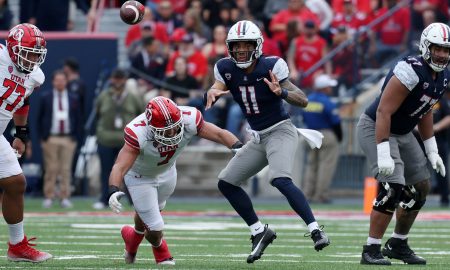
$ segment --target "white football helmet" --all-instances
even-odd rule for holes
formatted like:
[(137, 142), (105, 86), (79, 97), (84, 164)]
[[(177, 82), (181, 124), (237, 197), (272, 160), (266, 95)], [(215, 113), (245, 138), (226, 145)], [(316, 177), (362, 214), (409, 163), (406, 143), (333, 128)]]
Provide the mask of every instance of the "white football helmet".
[(450, 48), (450, 28), (446, 24), (440, 23), (432, 23), (422, 31), (419, 47), (421, 54), (424, 59), (434, 71), (439, 72), (443, 71), (449, 63), (450, 59), (450, 55), (445, 59), (441, 59), (437, 56), (432, 54), (430, 49), (431, 45), (434, 45), (443, 47)]
[[(240, 68), (245, 68), (249, 67), (252, 63), (254, 61), (262, 55), (262, 48), (264, 40), (262, 34), (260, 30), (253, 22), (247, 20), (243, 20), (234, 24), (230, 29), (227, 36), (226, 43), (230, 57), (236, 64)], [(252, 51), (247, 51), (247, 59), (244, 61), (238, 61), (236, 57), (237, 51), (233, 51), (233, 43), (242, 41), (249, 41), (255, 43), (255, 49)]]

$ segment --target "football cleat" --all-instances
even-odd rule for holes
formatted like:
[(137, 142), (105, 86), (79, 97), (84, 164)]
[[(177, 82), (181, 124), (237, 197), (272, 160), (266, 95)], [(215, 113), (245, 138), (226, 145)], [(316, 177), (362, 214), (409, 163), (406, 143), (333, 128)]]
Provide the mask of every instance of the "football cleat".
[(425, 265), (426, 261), (423, 257), (417, 256), (414, 252), (409, 246), (406, 239), (404, 240), (396, 238), (391, 238), (386, 242), (382, 252), (383, 255), (388, 257), (388, 258), (401, 260), (407, 264), (418, 264)]
[(128, 225), (122, 227), (121, 232), (122, 237), (125, 243), (124, 259), (127, 264), (131, 264), (135, 262), (135, 260), (138, 248), (144, 237), (144, 234), (140, 234), (136, 233), (133, 227)]
[(160, 246), (158, 247), (156, 247), (152, 246), (152, 249), (156, 263), (159, 265), (175, 265), (175, 262), (169, 251), (168, 247), (167, 242), (163, 239)]
[(29, 243), (37, 238), (32, 238), (28, 240), (26, 235), (22, 241), (14, 245), (8, 243), (8, 247), (7, 256), (8, 260), (17, 262), (22, 261), (31, 262), (36, 263), (45, 261), (53, 257), (52, 255), (46, 252), (42, 252), (32, 247), (37, 245), (35, 244)]
[(330, 240), (329, 239), (323, 230), (323, 226), (321, 226), (320, 229), (317, 229), (313, 230), (311, 233), (307, 233), (306, 232), (305, 237), (309, 237), (310, 236), (314, 243), (314, 248), (316, 251), (320, 251), (321, 250), (330, 244)]
[(250, 239), (251, 239), (252, 243), (252, 251), (250, 255), (249, 255), (247, 259), (247, 263), (252, 263), (257, 260), (260, 259), (263, 254), (264, 251), (268, 245), (272, 243), (275, 238), (277, 237), (275, 232), (269, 228), (267, 223), (264, 228), (264, 231), (254, 236), (252, 235)]
[(373, 265), (391, 265), (390, 261), (384, 258), (381, 252), (381, 244), (373, 244), (371, 245), (364, 245), (361, 259), (360, 263), (362, 264)]

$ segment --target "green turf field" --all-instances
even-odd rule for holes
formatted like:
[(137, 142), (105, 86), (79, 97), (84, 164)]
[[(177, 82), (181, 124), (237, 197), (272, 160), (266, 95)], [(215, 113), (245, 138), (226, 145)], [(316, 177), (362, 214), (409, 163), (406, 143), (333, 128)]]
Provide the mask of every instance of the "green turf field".
[[(368, 224), (368, 217), (362, 214), (357, 205), (322, 206), (313, 205), (314, 211), (321, 224), (325, 225), (325, 229), (331, 240), (332, 244), (321, 252), (314, 251), (311, 239), (303, 236), (307, 230), (303, 224), (296, 216), (291, 214), (287, 204), (279, 201), (259, 203), (257, 207), (262, 221), (270, 224), (276, 230), (278, 237), (266, 250), (263, 257), (250, 266), (245, 261), (250, 250), (249, 231), (240, 218), (235, 215), (228, 205), (219, 200), (182, 201), (178, 199), (168, 203), (165, 217), (166, 225), (166, 238), (170, 249), (176, 261), (176, 265), (165, 269), (288, 269), (385, 269), (450, 269), (450, 212), (434, 208), (427, 208), (417, 221), (409, 240), (413, 249), (428, 260), (427, 266), (408, 266), (398, 261), (392, 260), (394, 265), (381, 267), (359, 265), (361, 248), (367, 238)], [(106, 211), (93, 211), (89, 208), (92, 201), (84, 200), (75, 200), (75, 208), (66, 213), (56, 206), (45, 212), (40, 207), (41, 200), (27, 199), (26, 233), (29, 237), (37, 236), (38, 247), (55, 255), (52, 260), (39, 264), (7, 262), (6, 258), (6, 243), (8, 239), (6, 226), (2, 218), (0, 229), (0, 241), (5, 244), (0, 246), (0, 269), (163, 269), (156, 266), (148, 243), (141, 245), (135, 265), (126, 265), (122, 259), (123, 245), (119, 232), (122, 224), (131, 224), (131, 208), (123, 215), (116, 215)], [(392, 225), (388, 230), (389, 235), (392, 231)]]

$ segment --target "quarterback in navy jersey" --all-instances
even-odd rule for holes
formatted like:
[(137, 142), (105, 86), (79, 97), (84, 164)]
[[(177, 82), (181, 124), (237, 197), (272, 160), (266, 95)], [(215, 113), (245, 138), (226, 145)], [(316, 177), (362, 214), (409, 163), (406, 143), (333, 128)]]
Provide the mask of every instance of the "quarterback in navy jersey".
[[(450, 74), (447, 68), (450, 58), (450, 29), (447, 25), (440, 23), (433, 23), (423, 30), (419, 45), (420, 55), (406, 57), (397, 62), (387, 75), (380, 94), (361, 116), (357, 128), (358, 139), (361, 147), (367, 157), (368, 163), (379, 184), (377, 197), (374, 202), (370, 218), (369, 236), (362, 252), (361, 264), (391, 265), (390, 261), (384, 257), (397, 259), (409, 264), (426, 264), (426, 260), (415, 254), (408, 244), (408, 234), (418, 213), (425, 203), (427, 195), (430, 189), (430, 174), (427, 167), (427, 157), (433, 169), (445, 177), (445, 166), (438, 152), (437, 144), (433, 132), (433, 119), (432, 108), (439, 100), (449, 86)], [(396, 223), (393, 234), (381, 251), (381, 240), (395, 211)], [(425, 147), (426, 157), (412, 132), (416, 125)]]
[(206, 109), (209, 109), (220, 96), (231, 93), (234, 99), (238, 103), (252, 130), (253, 139), (243, 146), (219, 174), (218, 188), (249, 227), (251, 232), (252, 250), (247, 259), (247, 263), (252, 263), (261, 257), (265, 248), (276, 238), (276, 232), (260, 222), (253, 208), (250, 198), (240, 186), (266, 166), (269, 165), (269, 176), (272, 185), (278, 189), (287, 199), (293, 209), (297, 212), (307, 225), (316, 250), (318, 251), (329, 245), (330, 241), (324, 232), (320, 228), (303, 193), (292, 183), (292, 171), (295, 161), (295, 154), (298, 137), (297, 131), (283, 105), (283, 100), (295, 106), (306, 107), (307, 99), (304, 93), (288, 80), (289, 72), (286, 62), (279, 57), (262, 55), (263, 38), (260, 30), (252, 21), (238, 21), (229, 31), (226, 42), (230, 57), (221, 59), (216, 64), (214, 68), (215, 82), (205, 95), (206, 99)]

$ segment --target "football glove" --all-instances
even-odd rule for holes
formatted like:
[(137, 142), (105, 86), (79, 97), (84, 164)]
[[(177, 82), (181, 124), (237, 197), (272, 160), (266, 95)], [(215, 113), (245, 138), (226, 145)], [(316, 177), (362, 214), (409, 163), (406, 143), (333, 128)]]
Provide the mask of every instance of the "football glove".
[(381, 143), (377, 144), (377, 160), (378, 170), (380, 175), (387, 176), (391, 175), (394, 171), (395, 167), (395, 163), (390, 154), (390, 150), (389, 141), (386, 141)]
[(125, 194), (124, 192), (120, 191), (120, 189), (118, 187), (114, 186), (110, 186), (110, 190), (109, 201), (109, 206), (112, 210), (112, 211), (116, 213), (120, 213), (122, 210), (122, 205), (119, 201)]
[(430, 138), (424, 141), (423, 141), (425, 149), (426, 154), (431, 164), (433, 169), (438, 173), (440, 173), (443, 178), (446, 174), (446, 172), (445, 167), (442, 159), (438, 153), (438, 150), (436, 141), (434, 136)]

